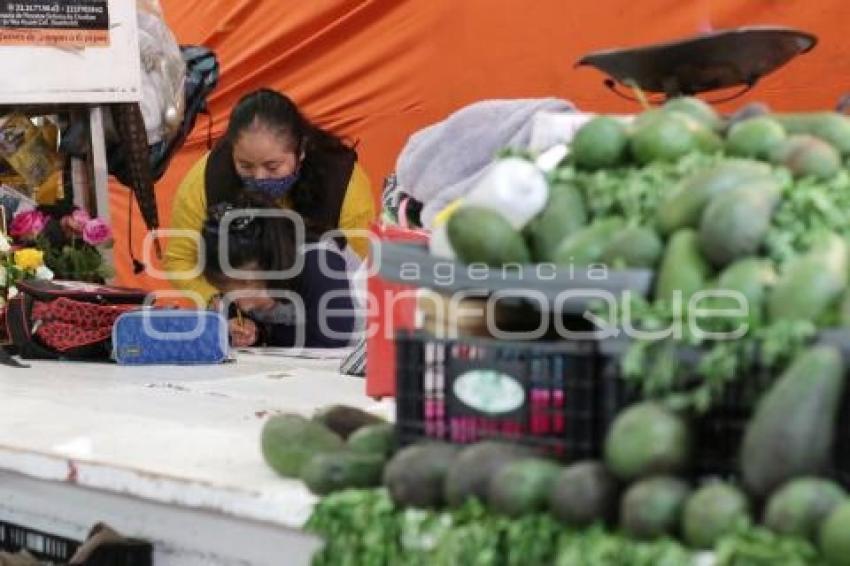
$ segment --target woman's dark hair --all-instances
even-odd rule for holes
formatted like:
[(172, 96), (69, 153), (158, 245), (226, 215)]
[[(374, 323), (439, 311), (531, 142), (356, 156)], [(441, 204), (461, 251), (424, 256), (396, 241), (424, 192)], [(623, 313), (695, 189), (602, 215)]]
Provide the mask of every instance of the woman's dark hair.
[[(205, 246), (205, 261), (203, 275), (214, 285), (220, 284), (228, 279), (222, 259), (219, 246), (222, 239), (226, 238), (228, 242), (227, 248), (229, 265), (236, 269), (249, 269), (259, 271), (284, 271), (292, 268), (297, 254), (295, 223), (288, 217), (253, 216), (239, 211), (245, 209), (258, 208), (257, 204), (246, 199), (236, 203), (223, 203), (211, 207), (202, 230), (202, 236)], [(298, 278), (288, 280), (266, 279), (268, 288), (279, 290), (291, 290), (297, 288)], [(225, 226), (221, 220), (229, 213), (233, 215), (233, 220)]]
[[(303, 115), (292, 100), (279, 92), (269, 89), (260, 89), (242, 97), (232, 111), (225, 137), (233, 146), (244, 132), (258, 125), (293, 143), (293, 150), (298, 156), (303, 151), (305, 156), (301, 164), (300, 178), (292, 193), (293, 208), (306, 218), (315, 218), (314, 212), (323, 209), (325, 195), (330, 194), (323, 171), (327, 170), (328, 163), (332, 156), (349, 148), (343, 139), (314, 124)], [(316, 226), (315, 229), (321, 232), (335, 228), (335, 226)]]

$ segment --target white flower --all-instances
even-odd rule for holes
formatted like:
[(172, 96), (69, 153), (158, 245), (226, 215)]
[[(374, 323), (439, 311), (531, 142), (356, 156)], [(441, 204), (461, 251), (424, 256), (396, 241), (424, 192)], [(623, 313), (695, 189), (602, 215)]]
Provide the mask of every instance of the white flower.
[(40, 280), (50, 281), (54, 278), (54, 274), (48, 267), (41, 265), (43, 266), (38, 267), (35, 273), (35, 277)]
[(18, 295), (18, 291), (16, 287), (12, 286), (8, 288), (7, 295), (7, 296), (10, 300)]
[(8, 237), (4, 234), (0, 234), (0, 253), (7, 253), (11, 251), (11, 243)]
[(0, 266), (0, 288), (2, 288), (6, 286), (7, 282), (7, 271), (5, 267), (4, 266)]

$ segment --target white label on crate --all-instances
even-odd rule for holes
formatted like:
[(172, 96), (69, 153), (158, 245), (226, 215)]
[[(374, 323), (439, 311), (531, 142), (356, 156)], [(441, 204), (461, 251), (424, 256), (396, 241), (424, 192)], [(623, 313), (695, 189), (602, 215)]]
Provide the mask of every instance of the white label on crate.
[(456, 397), (462, 402), (475, 410), (489, 414), (501, 414), (513, 412), (521, 407), (525, 401), (525, 392), (521, 384), (514, 378), (506, 374), (491, 370), (473, 370), (460, 375), (454, 382), (453, 390)]

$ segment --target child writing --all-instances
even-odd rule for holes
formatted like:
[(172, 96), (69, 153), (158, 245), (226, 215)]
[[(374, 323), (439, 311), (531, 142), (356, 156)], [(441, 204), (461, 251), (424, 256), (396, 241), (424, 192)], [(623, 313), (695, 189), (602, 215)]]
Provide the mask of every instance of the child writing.
[(210, 208), (202, 233), (205, 250), (203, 276), (222, 293), (213, 303), (230, 305), (229, 329), (234, 347), (266, 346), (323, 348), (343, 347), (349, 344), (354, 330), (356, 315), (346, 272), (346, 260), (333, 242), (299, 241), (298, 218), (295, 214), (267, 216), (258, 213), (258, 209), (223, 203)]

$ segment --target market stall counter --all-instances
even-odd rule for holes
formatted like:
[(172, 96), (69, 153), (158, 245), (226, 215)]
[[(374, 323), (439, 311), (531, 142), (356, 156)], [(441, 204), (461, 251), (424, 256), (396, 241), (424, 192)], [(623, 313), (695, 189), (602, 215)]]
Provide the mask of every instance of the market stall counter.
[(300, 531), (316, 499), (298, 482), (280, 478), (263, 462), (259, 436), (267, 415), (280, 411), (311, 415), (318, 407), (339, 403), (380, 412), (386, 406), (377, 406), (364, 393), (363, 380), (338, 375), (339, 358), (336, 351), (323, 354), (241, 351), (236, 362), (212, 367), (126, 367), (102, 364), (31, 362), (29, 369), (0, 368), (0, 399), (8, 400), (0, 411), (0, 520), (75, 540), (84, 540), (89, 527), (101, 521), (127, 535), (152, 541), (156, 566), (307, 564), (320, 540)]

